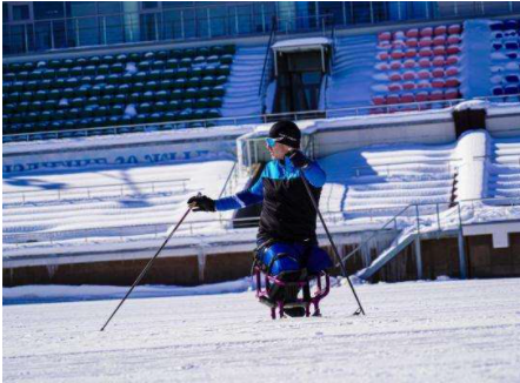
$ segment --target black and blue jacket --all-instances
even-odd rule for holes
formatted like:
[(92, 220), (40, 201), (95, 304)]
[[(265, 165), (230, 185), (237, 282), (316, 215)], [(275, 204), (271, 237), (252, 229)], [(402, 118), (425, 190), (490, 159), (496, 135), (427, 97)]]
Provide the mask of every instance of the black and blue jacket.
[(316, 243), (316, 222), (317, 214), (307, 192), (304, 184), (300, 177), (302, 172), (308, 182), (315, 199), (319, 203), (320, 194), (326, 179), (326, 174), (315, 161), (311, 161), (305, 169), (297, 169), (288, 158), (284, 160), (272, 160), (265, 167), (258, 181), (251, 187), (233, 196), (216, 200), (216, 210), (219, 211), (236, 209), (258, 203), (263, 202), (258, 235), (259, 242), (270, 240), (286, 242), (309, 242)]

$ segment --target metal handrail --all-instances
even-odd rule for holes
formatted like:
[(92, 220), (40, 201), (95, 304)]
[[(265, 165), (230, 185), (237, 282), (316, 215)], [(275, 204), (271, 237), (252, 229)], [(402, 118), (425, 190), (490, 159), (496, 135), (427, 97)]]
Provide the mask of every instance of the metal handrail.
[[(63, 191), (81, 190), (88, 189), (92, 190), (93, 189), (116, 188), (125, 187), (129, 185), (122, 183), (117, 184), (113, 184), (95, 185), (87, 186), (67, 187), (59, 189), (40, 190), (18, 191), (5, 191), (1, 194), (6, 195), (25, 193), (26, 194), (49, 194), (58, 191), (58, 190)], [(154, 183), (153, 184), (175, 183), (180, 182), (184, 183), (190, 180), (187, 178), (177, 178), (179, 179), (166, 180), (134, 182), (133, 181), (132, 185), (138, 185)]]
[[(426, 206), (437, 206), (437, 216), (439, 213), (438, 206), (442, 204), (437, 202), (438, 203), (410, 204), (408, 205), (384, 224), (381, 228), (377, 229), (375, 233), (373, 234), (367, 239), (363, 241), (349, 253), (343, 257), (341, 261), (344, 263), (349, 259), (362, 248), (370, 243), (370, 241), (376, 237), (392, 223), (394, 224), (394, 230), (397, 230), (397, 218), (402, 215), (409, 209), (413, 207), (417, 209)], [(494, 202), (501, 201), (499, 202), (507, 201), (509, 205), (511, 201), (516, 201), (520, 204), (520, 198), (486, 198), (482, 199), (473, 199), (458, 201), (450, 208), (456, 208), (460, 209), (462, 204), (466, 203), (483, 202)], [(440, 231), (440, 216), (437, 217), (438, 221), (437, 224)], [(463, 226), (462, 222), (458, 222), (461, 228)], [(513, 205), (518, 204), (514, 202), (510, 204)], [(420, 219), (417, 215), (416, 220)]]
[(265, 54), (261, 78), (258, 95), (263, 97), (265, 94), (265, 90), (266, 86), (264, 85), (264, 81), (268, 81), (266, 79), (267, 77), (266, 72), (268, 60), (271, 54), (271, 47), (275, 39), (276, 30), (277, 24), (275, 15), (273, 18), (271, 25), (271, 31), (269, 39), (267, 45), (266, 54)]
[[(30, 141), (30, 137), (34, 136), (49, 135), (55, 135), (57, 139), (60, 135), (73, 133), (88, 137), (88, 132), (97, 131), (119, 134), (117, 130), (126, 129), (164, 127), (172, 125), (173, 130), (175, 125), (184, 127), (192, 125), (204, 125), (202, 126), (193, 126), (193, 128), (200, 128), (207, 129), (209, 125), (217, 125), (228, 121), (233, 125), (238, 125), (241, 120), (244, 124), (259, 123), (257, 122), (266, 123), (273, 119), (289, 117), (297, 121), (306, 120), (305, 116), (311, 116), (307, 119), (316, 119), (316, 115), (325, 114), (324, 119), (331, 117), (337, 118), (339, 116), (331, 116), (332, 113), (353, 112), (344, 114), (343, 117), (350, 117), (368, 114), (372, 111), (385, 111), (385, 113), (391, 113), (395, 108), (400, 108), (415, 109), (415, 111), (424, 111), (423, 107), (441, 104), (446, 105), (441, 108), (429, 109), (425, 110), (438, 110), (451, 107), (461, 102), (471, 100), (469, 99), (460, 98), (460, 99), (437, 101), (431, 101), (381, 106), (377, 106), (334, 108), (328, 108), (324, 110), (318, 110), (295, 112), (290, 112), (255, 115), (244, 115), (233, 117), (224, 117), (212, 119), (188, 120), (164, 122), (160, 123), (151, 123), (92, 128), (80, 129), (54, 130), (28, 133), (4, 134), (3, 137), (26, 137), (25, 141)], [(503, 99), (503, 96), (490, 96), (478, 98), (484, 100)], [(509, 97), (520, 97), (520, 93), (508, 96)]]

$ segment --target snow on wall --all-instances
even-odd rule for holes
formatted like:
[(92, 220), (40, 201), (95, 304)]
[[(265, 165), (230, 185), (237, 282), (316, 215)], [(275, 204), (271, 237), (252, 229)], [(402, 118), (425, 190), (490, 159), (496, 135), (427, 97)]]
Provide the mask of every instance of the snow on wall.
[(462, 135), (459, 140), (454, 154), (456, 158), (460, 159), (460, 164), (458, 174), (458, 187), (456, 193), (457, 201), (482, 199), (487, 197), (487, 171), (486, 166), (488, 159), (491, 154), (491, 138), (485, 130), (478, 131), (469, 131)]

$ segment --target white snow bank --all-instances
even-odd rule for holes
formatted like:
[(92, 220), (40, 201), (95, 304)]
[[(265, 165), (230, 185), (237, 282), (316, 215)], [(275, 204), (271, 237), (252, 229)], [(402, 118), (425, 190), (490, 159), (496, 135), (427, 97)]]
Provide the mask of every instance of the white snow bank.
[[(129, 287), (94, 285), (82, 285), (78, 286), (66, 285), (26, 285), (9, 288), (3, 287), (3, 304), (10, 304), (44, 302), (77, 301), (86, 300), (116, 299), (123, 298), (128, 291)], [(131, 298), (169, 297), (178, 296), (185, 296), (208, 295), (243, 292), (249, 290), (252, 282), (250, 278), (245, 278), (234, 281), (203, 285), (192, 287), (157, 285), (149, 285), (137, 286), (131, 294)]]

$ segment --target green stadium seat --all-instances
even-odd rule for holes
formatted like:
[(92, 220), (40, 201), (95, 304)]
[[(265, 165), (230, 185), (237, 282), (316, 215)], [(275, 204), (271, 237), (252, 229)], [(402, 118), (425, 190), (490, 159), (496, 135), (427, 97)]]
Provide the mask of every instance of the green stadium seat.
[(96, 67), (98, 67), (100, 65), (101, 61), (99, 56), (93, 56), (89, 58), (88, 57), (88, 61), (89, 65)]
[(219, 75), (215, 80), (215, 84), (220, 85), (225, 84), (227, 80), (227, 76), (225, 75)]
[(47, 91), (47, 99), (52, 99), (56, 100), (62, 97), (62, 93), (61, 90), (57, 89), (53, 89), (49, 91)]
[(123, 94), (125, 95), (130, 93), (131, 89), (130, 85), (124, 83), (118, 87), (118, 94)]
[[(31, 80), (40, 80), (43, 76), (44, 71), (41, 69), (36, 69), (36, 70), (29, 72), (28, 79)], [(4, 75), (4, 80), (6, 80), (6, 78)], [(9, 81), (8, 79), (7, 81)]]
[(56, 74), (58, 78), (65, 78), (69, 77), (69, 69), (67, 68), (62, 67), (57, 70)]
[(178, 59), (174, 58), (170, 58), (172, 59), (168, 59), (166, 63), (166, 68), (170, 68), (175, 69), (179, 67), (179, 63)]
[(176, 69), (169, 68), (164, 70), (163, 69), (162, 78), (165, 79), (174, 79), (178, 77)]
[(113, 100), (113, 97), (109, 95), (105, 95), (100, 98), (100, 105), (107, 106), (111, 104)]
[(139, 71), (141, 72), (136, 73), (134, 77), (136, 81), (140, 82), (144, 82), (147, 81), (147, 77), (148, 77), (147, 73), (143, 71)]
[(28, 80), (29, 76), (29, 72), (25, 71), (22, 71), (18, 73), (16, 77), (18, 81), (22, 81), (24, 82)]
[(95, 84), (99, 84), (106, 83), (107, 80), (105, 75), (98, 75), (94, 77), (94, 82)]
[(194, 100), (190, 98), (188, 98), (181, 101), (181, 105), (182, 109), (190, 109), (194, 107)]
[(218, 55), (213, 54), (207, 58), (207, 62), (211, 64), (215, 64), (220, 62), (220, 56)]
[(120, 74), (110, 74), (109, 76), (108, 74), (107, 81), (108, 83), (113, 85), (117, 85), (121, 83), (122, 82), (122, 78)]
[(56, 73), (54, 69), (50, 68), (43, 70), (43, 78), (46, 79), (54, 79), (56, 75)]
[(141, 101), (142, 101), (142, 96), (141, 98), (142, 93), (138, 92), (134, 92), (129, 95), (128, 100), (131, 103), (137, 103)]
[(142, 97), (145, 102), (145, 103), (149, 103), (154, 101), (155, 99), (155, 92), (153, 91), (148, 91), (144, 92)]
[(173, 100), (180, 100), (184, 98), (184, 89), (175, 89), (174, 91), (170, 93), (170, 98)]
[(155, 52), (147, 52), (145, 53), (144, 54), (144, 59), (147, 60), (154, 60), (155, 58)]
[(128, 96), (125, 94), (117, 94), (114, 98), (114, 102), (118, 103), (119, 104), (126, 104), (128, 99)]
[(208, 99), (204, 98), (199, 98), (195, 100), (194, 106), (199, 109), (203, 108), (207, 108), (209, 106)]
[(58, 105), (58, 101), (56, 100), (48, 100), (43, 103), (43, 109), (45, 110), (49, 110), (51, 111), (56, 109)]
[(34, 91), (38, 89), (38, 86), (39, 82), (33, 80), (31, 81), (26, 82), (25, 87), (26, 90), (30, 91)]
[(122, 63), (117, 62), (117, 63), (112, 64), (110, 68), (110, 72), (114, 74), (120, 74), (124, 73), (125, 69), (125, 68)]
[(82, 57), (81, 57), (77, 59), (76, 58), (75, 65), (82, 67), (84, 67), (88, 65), (88, 62), (86, 58)]
[(145, 84), (145, 89), (147, 90), (154, 91), (158, 89), (159, 87), (159, 83), (156, 81), (147, 81)]
[(128, 60), (128, 56), (125, 54), (119, 54), (118, 56), (117, 54), (116, 61), (119, 63), (123, 64), (127, 62)]
[(98, 66), (97, 71), (98, 74), (105, 75), (109, 74), (110, 70), (110, 66), (107, 64), (102, 64)]
[(149, 74), (149, 76), (148, 77), (153, 80), (160, 80), (162, 76), (163, 73), (162, 70), (152, 70)]
[(229, 65), (225, 64), (224, 65), (220, 65), (217, 69), (217, 73), (220, 75), (224, 75), (226, 76), (230, 74), (231, 69)]
[(35, 63), (31, 61), (21, 64), (24, 71), (31, 71), (35, 69)]
[(163, 90), (162, 90), (155, 93), (155, 97), (156, 101), (165, 101), (169, 99), (169, 95), (167, 91)]
[(83, 75), (83, 67), (79, 66), (74, 66), (76, 67), (71, 68), (70, 73), (73, 76), (78, 76), (78, 77)]
[(14, 91), (8, 95), (8, 99), (7, 101), (11, 103), (18, 103), (20, 100), (20, 92), (16, 91)]
[(137, 67), (139, 70), (140, 71), (149, 71), (151, 69), (151, 65), (150, 61), (144, 60), (146, 61), (141, 61), (137, 66)]
[(212, 95), (214, 96), (223, 97), (225, 93), (225, 89), (222, 85), (218, 85), (214, 87), (213, 87), (212, 91)]
[(162, 60), (167, 60), (169, 56), (169, 54), (167, 50), (163, 50), (156, 52), (155, 58)]
[(152, 64), (152, 69), (164, 69), (165, 67), (165, 61), (163, 60), (155, 60)]
[(82, 85), (92, 85), (94, 81), (92, 76), (84, 76), (80, 79), (79, 83)]
[(11, 72), (10, 73), (4, 74), (4, 80), (5, 82), (9, 81), (10, 82), (14, 82), (16, 80), (16, 76), (15, 73)]
[(206, 63), (206, 57), (202, 56), (198, 56), (194, 58), (192, 63), (194, 64), (192, 65), (201, 65)]
[(105, 86), (104, 90), (104, 94), (109, 95), (111, 96), (115, 94), (117, 90), (116, 86), (109, 84)]
[(186, 97), (184, 97), (190, 99), (197, 98), (199, 95), (198, 88), (191, 87), (186, 90)]
[(101, 59), (102, 64), (111, 65), (115, 62), (116, 59), (115, 58), (113, 55), (104, 55)]
[(233, 60), (233, 55), (231, 54), (226, 54), (220, 57), (220, 63), (225, 64), (232, 64)]
[(137, 62), (141, 61), (142, 57), (141, 53), (135, 52), (128, 54), (128, 62)]
[(212, 97), (208, 102), (208, 107), (211, 108), (221, 108), (223, 103), (223, 99), (220, 97)]
[(64, 61), (63, 59), (62, 65), (67, 68), (72, 68), (74, 65), (74, 60), (70, 59), (65, 59)]
[(168, 79), (164, 80), (162, 80), (159, 84), (159, 89), (168, 91), (172, 89), (173, 89), (174, 85), (172, 80)]
[(211, 96), (211, 87), (207, 86), (204, 86), (199, 89), (199, 96), (207, 98)]
[(20, 94), (20, 101), (23, 102), (31, 102), (33, 99), (33, 92), (29, 91), (26, 91)]
[(179, 89), (186, 87), (187, 81), (185, 78), (179, 78), (175, 80), (175, 86), (178, 90)]
[(201, 80), (199, 77), (190, 77), (187, 82), (187, 86), (189, 87), (193, 87), (198, 88), (200, 84)]
[(188, 57), (185, 57), (180, 60), (179, 65), (180, 67), (187, 68), (191, 67), (192, 63), (192, 59)]
[(68, 87), (72, 87), (74, 88), (79, 86), (79, 80), (77, 78), (71, 77), (73, 78), (68, 78), (66, 81), (66, 86)]
[(96, 66), (92, 65), (87, 65), (84, 69), (84, 74), (90, 76), (95, 76), (97, 73)]
[(184, 67), (180, 68), (176, 71), (176, 77), (179, 78), (186, 78), (188, 77), (190, 72), (188, 68)]
[(203, 86), (210, 87), (214, 85), (216, 81), (215, 77), (209, 75), (202, 77), (201, 84)]
[(211, 108), (213, 109), (209, 109), (207, 113), (207, 118), (210, 119), (217, 118), (221, 117), (219, 110), (217, 109)]
[(53, 86), (53, 80), (49, 79), (44, 79), (40, 81), (40, 83), (39, 88), (43, 90), (47, 90), (52, 88)]
[(55, 60), (50, 60), (47, 67), (55, 69), (60, 68), (62, 67), (61, 60), (59, 60), (53, 59)]

